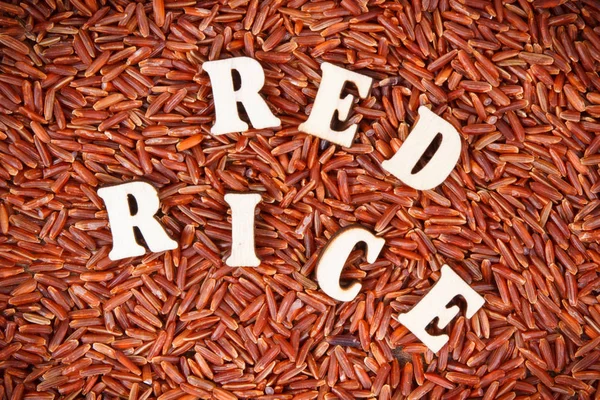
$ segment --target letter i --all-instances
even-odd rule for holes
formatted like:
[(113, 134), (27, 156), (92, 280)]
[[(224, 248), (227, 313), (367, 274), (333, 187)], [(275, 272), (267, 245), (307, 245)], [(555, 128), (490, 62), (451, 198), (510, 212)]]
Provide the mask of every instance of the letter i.
[(227, 194), (224, 198), (231, 208), (232, 214), (232, 238), (231, 255), (226, 259), (226, 264), (231, 267), (258, 267), (260, 262), (255, 253), (254, 226), (254, 214), (256, 206), (261, 200), (261, 195), (254, 193), (246, 193), (244, 194)]

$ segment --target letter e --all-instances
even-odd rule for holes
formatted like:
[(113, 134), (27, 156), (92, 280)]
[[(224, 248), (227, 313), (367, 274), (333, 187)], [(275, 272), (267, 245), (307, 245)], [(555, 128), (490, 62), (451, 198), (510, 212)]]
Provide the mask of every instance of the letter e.
[(443, 329), (459, 313), (459, 306), (452, 306), (447, 308), (448, 303), (458, 295), (462, 295), (465, 299), (467, 303), (467, 310), (466, 314), (467, 318), (471, 318), (485, 303), (484, 299), (468, 285), (447, 265), (443, 265), (441, 271), (441, 275), (438, 281), (434, 286), (410, 312), (398, 315), (397, 320), (405, 326), (433, 352), (437, 353), (450, 338), (445, 334), (436, 336), (430, 335), (425, 329), (435, 317), (439, 318), (438, 328)]
[(336, 110), (338, 111), (339, 121), (345, 121), (348, 117), (354, 96), (348, 95), (341, 100), (340, 96), (343, 88), (346, 82), (352, 82), (357, 86), (360, 97), (363, 98), (367, 97), (372, 83), (372, 78), (341, 68), (329, 63), (325, 62), (321, 66), (323, 73), (321, 81), (311, 113), (307, 121), (299, 125), (298, 130), (326, 140), (333, 143), (347, 147), (351, 146), (357, 129), (357, 125), (353, 124), (343, 131), (338, 131), (331, 129), (332, 119)]

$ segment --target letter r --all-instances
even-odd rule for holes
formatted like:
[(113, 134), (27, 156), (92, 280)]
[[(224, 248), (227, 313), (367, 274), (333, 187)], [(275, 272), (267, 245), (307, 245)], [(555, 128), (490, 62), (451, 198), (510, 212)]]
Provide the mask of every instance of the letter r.
[[(105, 202), (113, 239), (113, 247), (109, 255), (110, 260), (115, 260), (144, 255), (145, 249), (137, 243), (133, 227), (138, 227), (151, 252), (158, 252), (175, 249), (178, 245), (176, 241), (171, 239), (154, 216), (158, 210), (160, 205), (156, 189), (146, 182), (136, 181), (99, 189), (98, 194)], [(129, 205), (128, 196), (132, 196), (136, 200), (137, 212), (132, 216)]]

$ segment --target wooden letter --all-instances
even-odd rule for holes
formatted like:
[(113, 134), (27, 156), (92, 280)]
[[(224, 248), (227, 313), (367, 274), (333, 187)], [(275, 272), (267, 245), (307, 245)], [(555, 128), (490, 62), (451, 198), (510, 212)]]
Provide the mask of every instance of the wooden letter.
[(316, 267), (317, 279), (319, 285), (326, 294), (335, 299), (341, 301), (350, 301), (356, 297), (362, 286), (359, 282), (355, 282), (346, 288), (340, 287), (340, 277), (346, 260), (356, 244), (360, 242), (365, 242), (367, 246), (366, 251), (367, 261), (371, 263), (375, 262), (385, 243), (385, 240), (377, 237), (364, 228), (359, 225), (341, 229), (336, 235), (334, 235), (324, 249)]
[(346, 82), (353, 82), (357, 87), (361, 98), (365, 98), (368, 94), (372, 83), (372, 78), (341, 68), (329, 63), (325, 62), (321, 66), (323, 74), (318, 92), (309, 117), (307, 121), (299, 125), (299, 130), (340, 145), (347, 147), (351, 146), (357, 129), (357, 125), (353, 124), (343, 131), (338, 131), (331, 129), (332, 119), (337, 110), (340, 121), (345, 121), (348, 117), (354, 96), (348, 95), (341, 100), (340, 96), (343, 88)]
[[(216, 117), (215, 123), (210, 130), (212, 134), (218, 135), (236, 132), (243, 132), (248, 130), (248, 124), (241, 120), (238, 113), (237, 102), (242, 103), (254, 128), (259, 129), (280, 126), (280, 120), (273, 115), (259, 93), (265, 82), (264, 70), (256, 60), (248, 57), (237, 57), (223, 60), (205, 62), (202, 67), (209, 75), (211, 81)], [(234, 90), (234, 84), (232, 70), (236, 70), (241, 78), (241, 84), (239, 90)]]
[[(418, 108), (419, 118), (417, 123), (404, 143), (392, 158), (383, 162), (381, 166), (411, 187), (420, 190), (432, 189), (443, 182), (451, 172), (459, 159), (461, 150), (461, 142), (459, 134), (452, 125), (431, 111), (426, 107), (422, 106)], [(412, 170), (438, 134), (442, 136), (441, 144), (430, 160), (421, 170), (413, 175)]]
[(231, 267), (258, 267), (260, 262), (255, 253), (254, 226), (255, 217), (254, 215), (256, 206), (261, 200), (261, 195), (254, 193), (245, 193), (243, 194), (228, 194), (224, 197), (226, 202), (230, 205), (232, 213), (232, 240), (231, 255), (226, 259), (226, 264)]
[(465, 299), (467, 303), (467, 309), (466, 314), (467, 318), (471, 318), (484, 304), (485, 300), (459, 277), (448, 265), (443, 265), (441, 271), (440, 279), (421, 301), (408, 313), (398, 315), (397, 320), (405, 326), (433, 352), (437, 353), (449, 339), (448, 335), (431, 336), (425, 329), (435, 317), (439, 318), (437, 325), (439, 329), (443, 329), (458, 314), (459, 310), (458, 306), (447, 307), (448, 303), (458, 295), (462, 295)]
[[(154, 216), (159, 208), (159, 200), (156, 189), (148, 183), (137, 181), (99, 189), (98, 194), (105, 202), (113, 239), (113, 247), (109, 255), (110, 260), (117, 260), (130, 257), (140, 256), (145, 253), (145, 249), (137, 243), (134, 232), (134, 227), (138, 228), (148, 246), (152, 252), (160, 252), (177, 248), (178, 243), (170, 238)], [(137, 211), (133, 216), (130, 208), (128, 198), (129, 196), (136, 202)]]

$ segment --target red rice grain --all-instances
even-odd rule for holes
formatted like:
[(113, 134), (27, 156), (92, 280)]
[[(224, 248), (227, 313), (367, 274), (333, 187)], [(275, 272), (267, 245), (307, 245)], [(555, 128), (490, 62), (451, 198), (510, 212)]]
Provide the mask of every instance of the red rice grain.
[[(102, 3), (75, 0), (64, 2), (0, 2), (0, 288), (0, 399), (231, 399), (484, 398), (598, 398), (600, 324), (600, 276), (599, 141), (600, 123), (600, 7), (591, 0), (477, 1), (267, 1), (249, 0)], [(160, 220), (179, 245), (177, 250), (113, 262), (108, 257), (112, 241), (106, 211), (96, 189), (140, 178), (156, 186), (161, 198)], [(216, 136), (209, 135), (215, 114), (209, 78), (202, 68), (202, 62), (239, 56), (255, 57), (265, 69), (263, 96), (283, 127)], [(419, 192), (409, 188), (380, 166), (398, 150), (410, 131), (423, 104), (458, 128), (462, 142), (461, 159), (446, 181), (435, 189)], [(326, 61), (371, 77), (375, 83), (368, 98), (355, 100), (349, 122), (359, 125), (353, 146), (344, 149), (298, 131), (297, 126), (308, 117), (321, 80), (320, 64)], [(457, 317), (446, 330), (450, 342), (435, 355), (393, 317), (409, 311), (435, 283), (445, 262), (487, 300), (485, 306), (472, 318)], [(359, 222), (387, 240), (376, 263), (366, 264), (361, 246), (351, 252), (341, 280), (360, 280), (363, 289), (353, 301), (339, 304), (320, 291), (313, 272), (320, 252), (338, 229)], [(255, 224), (259, 268), (230, 268), (222, 264), (231, 247), (231, 222), (223, 195), (230, 191), (262, 193)]]

